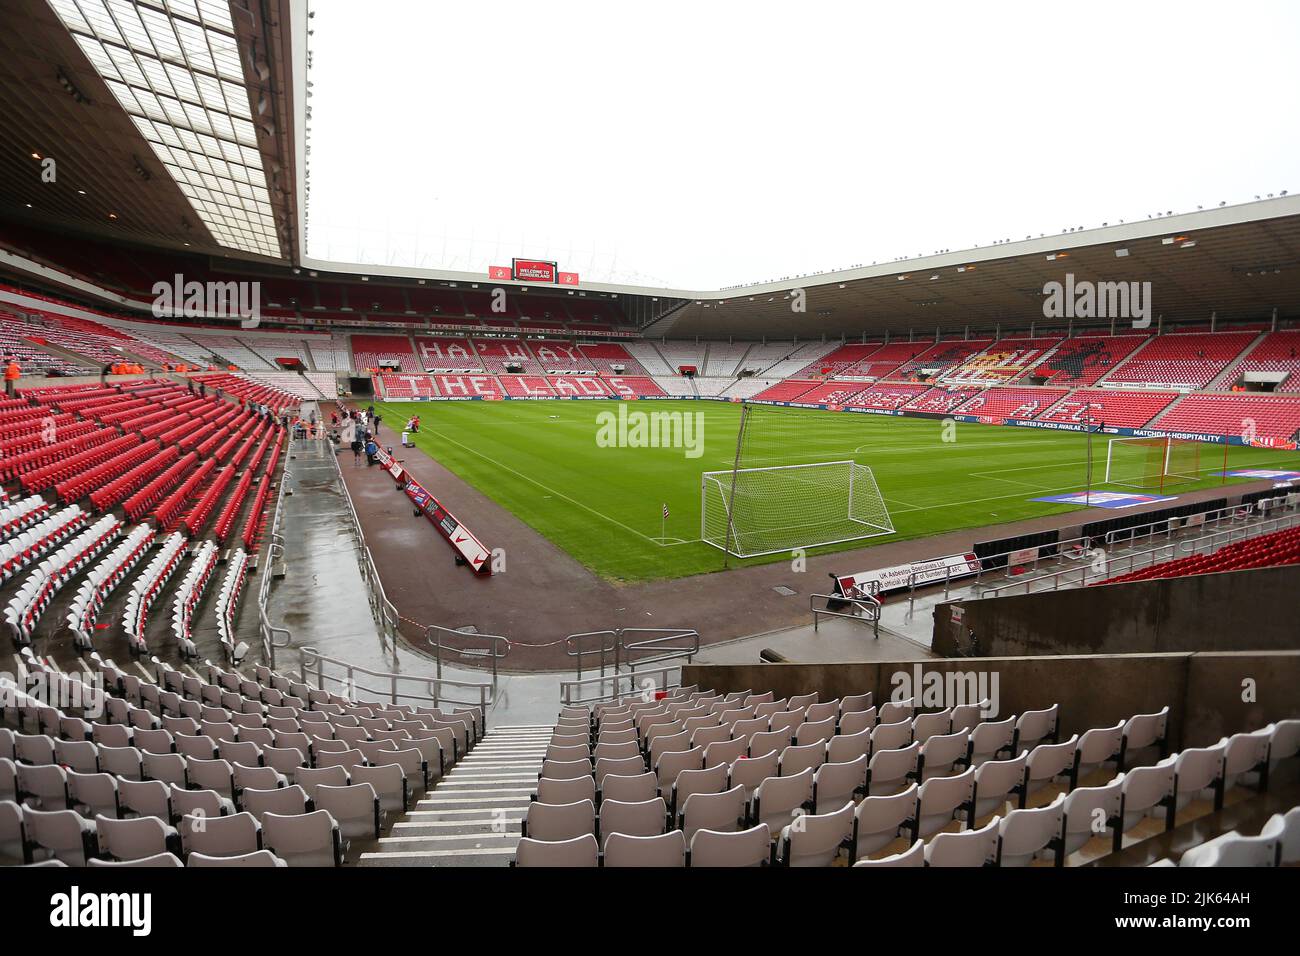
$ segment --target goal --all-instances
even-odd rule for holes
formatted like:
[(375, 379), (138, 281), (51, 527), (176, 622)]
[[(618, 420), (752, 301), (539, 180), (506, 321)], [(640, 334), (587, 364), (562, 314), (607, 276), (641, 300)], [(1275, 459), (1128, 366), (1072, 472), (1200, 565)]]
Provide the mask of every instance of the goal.
[(1108, 442), (1105, 483), (1145, 488), (1163, 489), (1166, 485), (1193, 482), (1200, 478), (1199, 465), (1200, 443), (1194, 440), (1165, 437), (1115, 438)]
[(705, 472), (702, 476), (702, 541), (734, 556), (744, 558), (869, 538), (894, 532), (893, 523), (870, 467), (849, 460)]

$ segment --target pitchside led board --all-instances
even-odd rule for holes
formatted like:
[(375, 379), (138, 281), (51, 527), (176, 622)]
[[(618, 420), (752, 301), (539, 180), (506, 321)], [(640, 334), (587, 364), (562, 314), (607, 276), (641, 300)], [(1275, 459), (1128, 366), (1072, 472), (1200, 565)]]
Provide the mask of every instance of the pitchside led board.
[(577, 273), (558, 271), (558, 262), (517, 258), (512, 259), (512, 267), (496, 266), (489, 266), (489, 278), (495, 280), (509, 280), (550, 284), (577, 286), (580, 278)]

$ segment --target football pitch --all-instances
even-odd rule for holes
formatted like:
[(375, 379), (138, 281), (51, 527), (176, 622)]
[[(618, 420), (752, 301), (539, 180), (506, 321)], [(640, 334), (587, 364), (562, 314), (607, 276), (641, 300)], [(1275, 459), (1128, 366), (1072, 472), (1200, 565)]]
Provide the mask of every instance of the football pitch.
[[(543, 401), (378, 402), (383, 443), (396, 445), (402, 424), (413, 414), (422, 419), (415, 445), (598, 574), (626, 582), (678, 577), (723, 569), (724, 553), (701, 541), (701, 474), (734, 466), (741, 406), (734, 403), (685, 401)], [(851, 549), (958, 530), (1080, 510), (1076, 505), (1030, 500), (1084, 490), (1087, 478), (1088, 438), (1079, 433), (780, 407), (755, 419), (745, 439), (745, 466), (852, 460), (871, 467), (897, 530), (893, 534), (808, 551), (812, 554)], [(636, 430), (616, 427), (620, 406), (629, 414), (678, 413), (691, 417), (687, 447), (640, 447)], [(1227, 468), (1300, 468), (1300, 454), (1234, 446), (1227, 450)], [(1167, 497), (1223, 483), (1215, 473), (1224, 470), (1224, 445), (1203, 445), (1199, 457), (1200, 481), (1164, 489)], [(1108, 435), (1092, 437), (1093, 489), (1144, 493), (1138, 489), (1103, 484)], [(790, 559), (788, 553), (742, 561), (730, 557), (729, 567)]]

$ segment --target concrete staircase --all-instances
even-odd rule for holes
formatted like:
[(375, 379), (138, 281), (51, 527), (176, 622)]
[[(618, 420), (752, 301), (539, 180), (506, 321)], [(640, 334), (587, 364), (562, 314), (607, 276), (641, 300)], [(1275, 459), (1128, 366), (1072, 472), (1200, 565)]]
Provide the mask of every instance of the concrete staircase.
[(533, 793), (554, 727), (539, 725), (516, 725), (491, 728), (413, 808), (394, 822), (389, 833), (378, 840), (377, 849), (360, 855), (359, 866), (506, 866), (513, 857), (520, 834), (521, 823)]

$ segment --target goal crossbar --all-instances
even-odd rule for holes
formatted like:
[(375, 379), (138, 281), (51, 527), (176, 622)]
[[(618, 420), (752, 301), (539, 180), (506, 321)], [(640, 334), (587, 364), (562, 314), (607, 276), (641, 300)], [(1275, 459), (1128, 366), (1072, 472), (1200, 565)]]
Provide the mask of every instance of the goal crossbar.
[(894, 533), (893, 523), (870, 468), (850, 460), (815, 463), (732, 469), (701, 474), (701, 538), (705, 542), (735, 556), (744, 558), (846, 542)]

